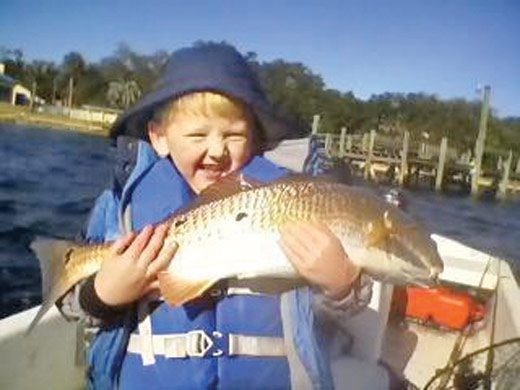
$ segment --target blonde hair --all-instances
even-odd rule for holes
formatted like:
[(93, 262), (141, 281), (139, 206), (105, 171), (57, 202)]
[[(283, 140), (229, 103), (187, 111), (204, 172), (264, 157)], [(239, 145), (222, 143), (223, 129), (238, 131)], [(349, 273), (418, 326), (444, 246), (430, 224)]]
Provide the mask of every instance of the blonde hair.
[(212, 117), (218, 116), (233, 120), (239, 120), (243, 119), (248, 121), (251, 127), (254, 125), (254, 120), (250, 111), (244, 103), (221, 94), (207, 91), (190, 93), (167, 103), (161, 108), (156, 111), (153, 116), (153, 120), (160, 123), (165, 121), (170, 122), (177, 115)]

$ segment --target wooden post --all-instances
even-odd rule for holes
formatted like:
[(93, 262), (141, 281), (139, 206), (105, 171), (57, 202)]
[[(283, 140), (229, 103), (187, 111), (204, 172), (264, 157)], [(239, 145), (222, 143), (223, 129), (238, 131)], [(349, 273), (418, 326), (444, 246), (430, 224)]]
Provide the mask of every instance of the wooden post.
[(472, 151), (468, 150), (466, 152), (462, 154), (460, 159), (460, 163), (465, 164), (469, 164), (471, 159), (471, 152)]
[(325, 138), (325, 151), (326, 153), (329, 157), (332, 156), (332, 134), (330, 133), (326, 133)]
[(425, 157), (425, 143), (423, 142), (421, 142), (419, 147), (418, 154), (418, 158), (420, 159), (424, 159)]
[(339, 157), (341, 158), (344, 156), (345, 152), (345, 147), (346, 131), (347, 131), (346, 127), (342, 127), (341, 130), (340, 140), (339, 151)]
[(443, 137), (441, 142), (439, 156), (435, 186), (435, 190), (439, 192), (440, 191), (442, 190), (443, 176), (444, 169), (447, 152), (447, 137)]
[(31, 97), (30, 102), (30, 111), (32, 112), (34, 109), (34, 105), (36, 94), (37, 88), (37, 84), (35, 80), (33, 80), (32, 85)]
[(517, 162), (515, 172), (516, 174), (520, 174), (520, 155), (517, 159)]
[(368, 133), (364, 133), (362, 139), (362, 146), (361, 148), (363, 153), (366, 153), (368, 149), (369, 139), (369, 135)]
[(473, 170), (471, 186), (471, 192), (473, 196), (478, 195), (478, 182), (481, 172), (481, 167), (484, 150), (489, 110), (490, 87), (486, 86), (484, 89), (483, 101), (482, 101), (480, 118), (479, 131), (475, 146), (475, 164)]
[(507, 194), (507, 189), (509, 181), (510, 170), (512, 162), (512, 152), (510, 149), (507, 160), (503, 166), (503, 175), (498, 187), (497, 196), (498, 199), (505, 199)]
[(403, 187), (405, 176), (407, 175), (408, 169), (408, 165), (407, 158), (409, 146), (409, 132), (405, 130), (403, 141), (403, 145), (401, 153), (401, 163), (400, 174), (398, 180), (399, 185)]
[(352, 148), (352, 135), (350, 134), (347, 135), (346, 143), (346, 147), (345, 147), (347, 152), (350, 152)]
[(320, 116), (319, 115), (315, 115), (313, 116), (312, 129), (312, 135), (317, 135), (318, 133), (319, 128)]
[(56, 87), (57, 82), (56, 77), (53, 78), (52, 95), (52, 104), (53, 106), (56, 105), (56, 93), (57, 85)]
[(69, 110), (72, 108), (73, 92), (73, 76), (69, 77), (68, 95), (68, 103), (67, 103)]
[(375, 141), (376, 134), (376, 130), (371, 130), (370, 135), (368, 147), (368, 151), (365, 163), (364, 177), (367, 181), (370, 177), (370, 175), (371, 161), (373, 157), (373, 149)]

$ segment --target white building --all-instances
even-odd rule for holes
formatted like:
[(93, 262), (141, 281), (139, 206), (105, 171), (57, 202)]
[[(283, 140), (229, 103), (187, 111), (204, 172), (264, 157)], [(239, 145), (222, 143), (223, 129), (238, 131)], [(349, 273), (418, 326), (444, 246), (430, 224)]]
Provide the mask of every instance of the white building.
[(5, 74), (5, 64), (0, 63), (0, 101), (8, 102), (13, 105), (28, 105), (31, 100), (31, 91), (23, 86), (16, 80), (9, 76)]

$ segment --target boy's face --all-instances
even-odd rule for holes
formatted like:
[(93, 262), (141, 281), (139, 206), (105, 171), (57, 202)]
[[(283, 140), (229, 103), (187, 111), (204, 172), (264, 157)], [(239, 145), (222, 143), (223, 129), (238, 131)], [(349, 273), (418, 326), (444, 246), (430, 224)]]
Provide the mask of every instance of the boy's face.
[(253, 146), (253, 137), (250, 120), (244, 119), (230, 119), (222, 117), (206, 117), (189, 114), (177, 113), (173, 120), (162, 124), (151, 123), (149, 130), (150, 139), (155, 150), (162, 156), (169, 155), (185, 179), (193, 190), (198, 193), (222, 177), (243, 167), (252, 156)]

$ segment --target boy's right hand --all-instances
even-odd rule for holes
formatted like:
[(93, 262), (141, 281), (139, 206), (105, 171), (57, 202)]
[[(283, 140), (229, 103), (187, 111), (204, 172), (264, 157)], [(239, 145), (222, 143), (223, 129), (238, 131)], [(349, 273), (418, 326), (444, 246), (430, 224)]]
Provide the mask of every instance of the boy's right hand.
[(115, 241), (111, 249), (111, 255), (102, 265), (94, 280), (94, 288), (99, 298), (109, 306), (116, 306), (130, 303), (158, 289), (157, 273), (168, 266), (177, 249), (178, 245), (163, 245), (168, 227), (165, 223), (156, 227), (147, 226), (138, 234), (132, 233)]

